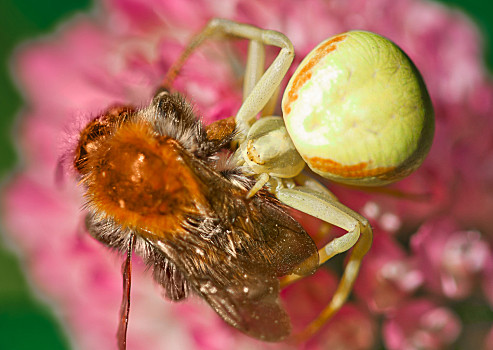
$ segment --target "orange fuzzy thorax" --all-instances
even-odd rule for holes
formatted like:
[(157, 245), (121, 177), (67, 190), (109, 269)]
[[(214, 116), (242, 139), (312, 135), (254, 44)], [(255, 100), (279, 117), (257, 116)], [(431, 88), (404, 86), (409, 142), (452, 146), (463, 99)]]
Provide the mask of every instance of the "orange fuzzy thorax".
[(183, 150), (176, 140), (166, 137), (154, 135), (146, 124), (128, 123), (120, 128), (100, 145), (98, 150), (92, 153), (87, 162), (88, 173), (83, 180), (87, 187), (86, 196), (90, 199), (90, 203), (98, 212), (102, 212), (111, 217), (125, 227), (139, 228), (149, 232), (171, 232), (175, 230), (183, 219), (184, 214), (198, 213), (197, 203), (203, 201), (199, 185), (194, 175), (185, 164), (180, 154)]

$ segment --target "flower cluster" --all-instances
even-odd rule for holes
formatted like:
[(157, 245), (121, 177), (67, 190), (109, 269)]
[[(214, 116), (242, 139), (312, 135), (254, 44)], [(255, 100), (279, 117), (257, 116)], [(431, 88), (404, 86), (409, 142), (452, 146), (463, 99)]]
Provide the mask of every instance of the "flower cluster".
[[(457, 344), (492, 349), (493, 267), (491, 217), (493, 203), (493, 84), (481, 61), (482, 50), (480, 37), (475, 26), (461, 13), (424, 0), (278, 1), (245, 0), (223, 1), (194, 0), (170, 1), (104, 0), (92, 16), (79, 16), (63, 26), (49, 39), (29, 44), (16, 57), (15, 73), (27, 101), (17, 136), (23, 157), (23, 167), (10, 181), (2, 196), (3, 219), (11, 239), (23, 253), (29, 276), (42, 294), (53, 304), (74, 345), (81, 349), (114, 348), (121, 292), (120, 260), (84, 233), (81, 190), (68, 178), (60, 185), (53, 181), (59, 158), (64, 151), (60, 143), (66, 130), (77, 130), (77, 124), (117, 103), (144, 105), (190, 38), (212, 17), (223, 17), (283, 32), (293, 41), (297, 56), (294, 66), (319, 42), (334, 34), (353, 29), (369, 30), (388, 37), (404, 49), (422, 72), (436, 110), (436, 135), (429, 157), (418, 171), (398, 184), (386, 189), (366, 192), (330, 185), (343, 203), (367, 216), (374, 228), (375, 237), (372, 249), (364, 261), (351, 301), (312, 339), (301, 347), (311, 349), (370, 349), (382, 344), (389, 349), (442, 349)], [(287, 344), (266, 344), (250, 339), (228, 326), (204, 303), (197, 300), (175, 304), (164, 301), (137, 259), (133, 283), (131, 319), (128, 340), (131, 349), (181, 348), (186, 349), (213, 349), (286, 348)], [(207, 46), (188, 61), (174, 86), (191, 100), (206, 123), (235, 114), (241, 103), (241, 69), (246, 51), (245, 43), (220, 44)], [(332, 296), (337, 282), (336, 273), (322, 268), (317, 274), (287, 288), (282, 295), (296, 329), (300, 329), (316, 316)], [(300, 215), (300, 221), (309, 227), (309, 220)], [(69, 131), (68, 139), (77, 137)]]

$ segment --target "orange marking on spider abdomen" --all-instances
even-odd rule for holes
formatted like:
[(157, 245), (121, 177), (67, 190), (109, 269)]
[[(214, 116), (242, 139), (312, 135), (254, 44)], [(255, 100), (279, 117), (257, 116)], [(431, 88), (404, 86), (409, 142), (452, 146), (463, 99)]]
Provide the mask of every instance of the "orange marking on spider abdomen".
[(317, 169), (321, 171), (345, 178), (355, 178), (374, 177), (378, 177), (393, 171), (397, 168), (393, 167), (385, 167), (369, 168), (371, 162), (363, 162), (352, 165), (342, 165), (341, 163), (328, 159), (317, 157), (306, 158), (306, 162), (310, 164), (311, 167)]
[(290, 88), (288, 92), (288, 98), (286, 103), (284, 107), (284, 113), (289, 114), (291, 110), (291, 105), (298, 97), (298, 92), (301, 87), (312, 77), (312, 70), (318, 63), (322, 59), (328, 54), (336, 49), (338, 43), (344, 40), (347, 36), (345, 33), (340, 35), (336, 36), (322, 44), (311, 53), (311, 57), (308, 61), (304, 63), (302, 69), (297, 73), (296, 78)]

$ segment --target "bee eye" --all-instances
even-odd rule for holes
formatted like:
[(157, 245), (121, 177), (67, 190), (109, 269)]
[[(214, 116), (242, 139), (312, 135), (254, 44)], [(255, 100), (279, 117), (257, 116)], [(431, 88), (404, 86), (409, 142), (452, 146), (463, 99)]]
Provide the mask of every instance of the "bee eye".
[(75, 153), (74, 166), (81, 175), (85, 173), (84, 169), (85, 169), (88, 159), (91, 157), (91, 153), (98, 148), (98, 144), (102, 141), (101, 140), (112, 133), (112, 126), (106, 114), (98, 117), (89, 123), (83, 130), (80, 135), (79, 141)]
[(86, 148), (88, 145), (87, 143), (79, 141), (79, 144), (76, 150), (76, 154), (74, 162), (74, 166), (79, 173), (83, 174), (83, 170), (88, 158), (88, 152)]

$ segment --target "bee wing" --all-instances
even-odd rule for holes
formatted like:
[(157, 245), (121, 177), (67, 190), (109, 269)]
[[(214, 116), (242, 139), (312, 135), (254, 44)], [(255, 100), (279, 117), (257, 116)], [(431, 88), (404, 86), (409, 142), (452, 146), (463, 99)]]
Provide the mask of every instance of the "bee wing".
[[(265, 194), (251, 199), (233, 196), (229, 191), (230, 199), (223, 202), (223, 212), (220, 216), (214, 209), (209, 215), (189, 216), (181, 232), (160, 235), (158, 239), (152, 243), (163, 255), (173, 263), (193, 290), (208, 302), (211, 306), (227, 323), (249, 335), (267, 341), (280, 341), (291, 333), (290, 320), (279, 299), (279, 281), (277, 277), (290, 273), (300, 265), (305, 266), (303, 273), (312, 272), (318, 266), (318, 254), (315, 244), (298, 223), (272, 198)], [(168, 290), (167, 283), (162, 285)], [(217, 199), (210, 203), (218, 203)]]
[(291, 330), (290, 320), (279, 299), (279, 281), (277, 277), (290, 273), (297, 267), (302, 266), (300, 273), (311, 273), (318, 265), (318, 254), (315, 244), (298, 223), (272, 198), (263, 195), (247, 201), (242, 195), (239, 199), (233, 196), (222, 205), (233, 209), (228, 218), (206, 217), (189, 218), (185, 233), (167, 237), (166, 241), (156, 243), (163, 254), (173, 261), (196, 293), (203, 297), (226, 322), (251, 336), (268, 341), (279, 341), (289, 335)]
[(180, 225), (167, 232), (155, 232), (146, 239), (179, 269), (192, 289), (204, 298), (225, 321), (247, 334), (264, 340), (277, 341), (289, 335), (291, 328), (289, 318), (279, 301), (279, 282), (277, 277), (293, 272), (304, 274), (313, 272), (318, 265), (318, 251), (313, 241), (297, 221), (290, 216), (280, 202), (264, 191), (251, 198), (247, 198), (248, 187), (238, 185), (215, 170), (206, 162), (195, 157), (176, 142), (173, 146), (178, 155), (179, 163), (174, 166), (181, 177), (193, 181), (200, 193), (190, 192), (196, 210), (184, 212)]
[(253, 257), (257, 261), (267, 264), (264, 268), (279, 277), (287, 274), (294, 273), (301, 275), (310, 275), (318, 268), (319, 257), (316, 245), (300, 224), (287, 212), (287, 208), (266, 192), (261, 192), (246, 203), (244, 198), (225, 200), (226, 206), (231, 200), (237, 203), (229, 203), (230, 207), (236, 207), (239, 212), (243, 207), (246, 214), (236, 218), (233, 224), (237, 232), (243, 230), (245, 236), (250, 237), (250, 246), (245, 251), (247, 258)]
[(175, 236), (172, 241), (162, 242), (156, 242), (155, 246), (179, 268), (195, 292), (205, 299), (211, 306), (227, 323), (249, 335), (267, 341), (279, 341), (289, 335), (291, 330), (290, 320), (280, 303), (279, 296), (279, 282), (277, 278), (263, 271), (255, 264), (248, 264), (234, 258), (221, 248), (211, 244), (203, 244), (196, 236)]
[[(212, 213), (217, 216), (220, 223), (228, 234), (213, 234), (217, 244), (232, 250), (231, 254), (240, 255), (249, 262), (254, 262), (262, 265), (262, 269), (271, 274), (279, 277), (291, 273), (306, 275), (313, 273), (318, 266), (319, 260), (317, 247), (311, 238), (302, 227), (287, 211), (287, 207), (266, 191), (260, 191), (251, 198), (246, 198), (248, 190), (241, 188), (195, 158), (188, 157), (183, 153), (183, 159), (187, 162), (197, 178), (203, 185), (202, 187)], [(245, 177), (244, 182), (249, 182)]]

